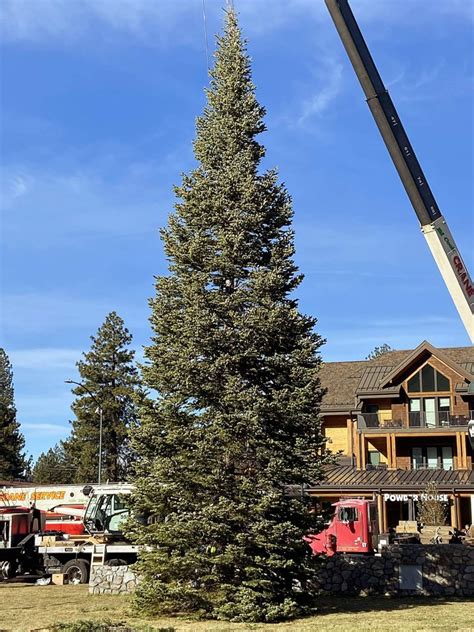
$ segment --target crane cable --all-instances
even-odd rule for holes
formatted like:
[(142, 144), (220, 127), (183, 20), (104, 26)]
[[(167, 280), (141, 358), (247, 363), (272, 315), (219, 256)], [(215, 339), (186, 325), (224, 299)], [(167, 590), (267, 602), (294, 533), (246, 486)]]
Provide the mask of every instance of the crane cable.
[(205, 4), (205, 0), (202, 0), (202, 4), (203, 22), (204, 27), (205, 47), (206, 57), (207, 67), (208, 73), (210, 69), (209, 55), (208, 38), (207, 30), (206, 13)]

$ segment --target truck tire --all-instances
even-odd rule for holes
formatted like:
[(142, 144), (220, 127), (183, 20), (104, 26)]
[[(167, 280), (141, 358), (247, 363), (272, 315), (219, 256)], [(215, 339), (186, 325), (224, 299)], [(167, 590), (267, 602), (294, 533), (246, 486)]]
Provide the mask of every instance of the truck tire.
[(80, 559), (75, 559), (67, 561), (62, 568), (62, 573), (67, 576), (68, 583), (76, 585), (81, 584), (87, 584), (89, 579), (89, 571), (90, 565), (86, 560)]

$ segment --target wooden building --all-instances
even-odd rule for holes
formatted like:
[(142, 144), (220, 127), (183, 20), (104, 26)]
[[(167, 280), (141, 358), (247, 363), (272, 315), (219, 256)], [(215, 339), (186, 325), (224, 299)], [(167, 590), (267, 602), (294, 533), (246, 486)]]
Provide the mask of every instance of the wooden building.
[(311, 488), (310, 494), (332, 502), (344, 496), (376, 497), (379, 505), (380, 528), (392, 527), (401, 519), (415, 519), (417, 501), (430, 481), (434, 481), (446, 504), (448, 522), (457, 529), (474, 522), (474, 456), (467, 432), (468, 420), (474, 418), (474, 347), (438, 349), (425, 341), (413, 350), (387, 352), (374, 360), (326, 363), (321, 369), (321, 383), (327, 390), (322, 406), (323, 427), (330, 449), (338, 454), (338, 465), (329, 468), (323, 481)]

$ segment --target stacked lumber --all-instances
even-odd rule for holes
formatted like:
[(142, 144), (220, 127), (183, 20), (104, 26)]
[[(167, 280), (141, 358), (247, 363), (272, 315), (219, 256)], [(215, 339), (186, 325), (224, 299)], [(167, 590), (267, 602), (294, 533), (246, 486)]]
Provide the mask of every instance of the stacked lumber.
[(452, 538), (453, 534), (453, 529), (448, 526), (423, 526), (421, 530), (420, 540), (422, 544), (428, 544), (449, 543)]

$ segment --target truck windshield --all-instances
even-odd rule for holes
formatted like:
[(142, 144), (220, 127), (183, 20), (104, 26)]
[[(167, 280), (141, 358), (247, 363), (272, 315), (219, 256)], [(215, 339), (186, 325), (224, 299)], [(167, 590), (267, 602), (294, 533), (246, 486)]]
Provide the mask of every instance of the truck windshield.
[(100, 494), (102, 495), (93, 496), (90, 501), (85, 514), (85, 523), (89, 531), (117, 533), (121, 531), (122, 524), (129, 514), (129, 509), (126, 502), (126, 498), (120, 494)]
[(353, 522), (357, 521), (358, 515), (357, 508), (353, 507), (338, 507), (338, 520), (341, 522)]

